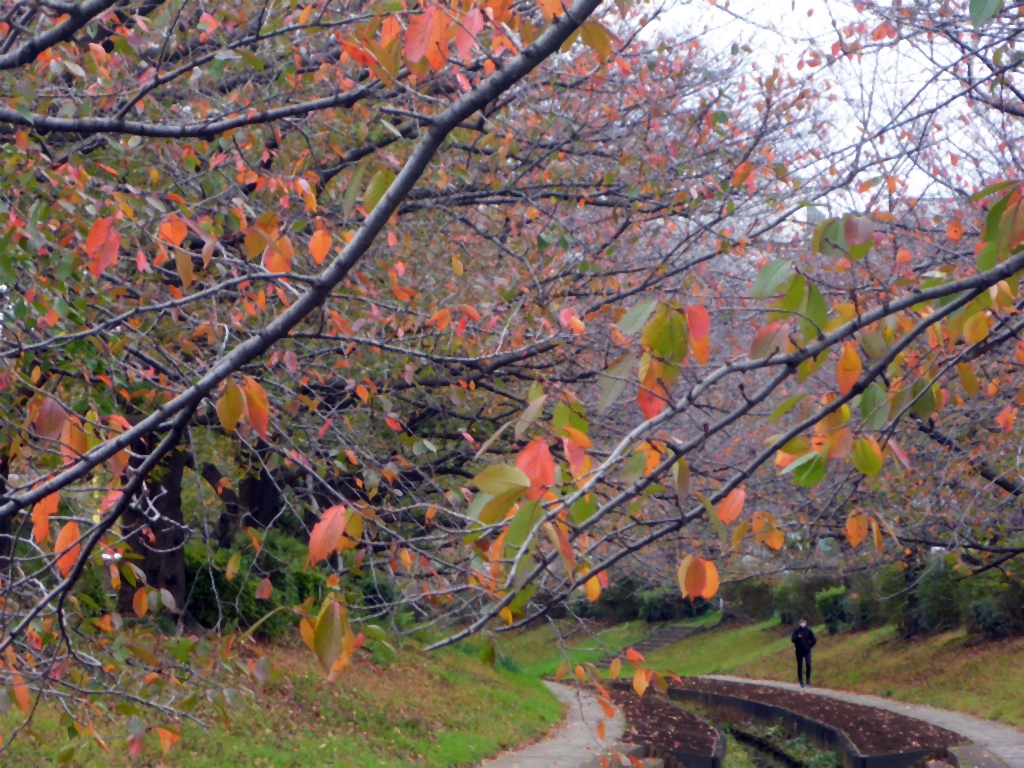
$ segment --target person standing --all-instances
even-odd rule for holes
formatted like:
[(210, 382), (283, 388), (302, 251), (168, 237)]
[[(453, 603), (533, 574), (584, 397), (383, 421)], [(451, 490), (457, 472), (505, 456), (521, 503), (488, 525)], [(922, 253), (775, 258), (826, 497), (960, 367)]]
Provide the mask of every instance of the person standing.
[(816, 638), (812, 630), (808, 625), (806, 618), (801, 618), (798, 627), (794, 630), (791, 640), (795, 647), (798, 673), (798, 677), (801, 687), (805, 687), (804, 676), (804, 668), (806, 665), (806, 686), (811, 686), (812, 662), (812, 649), (816, 643)]

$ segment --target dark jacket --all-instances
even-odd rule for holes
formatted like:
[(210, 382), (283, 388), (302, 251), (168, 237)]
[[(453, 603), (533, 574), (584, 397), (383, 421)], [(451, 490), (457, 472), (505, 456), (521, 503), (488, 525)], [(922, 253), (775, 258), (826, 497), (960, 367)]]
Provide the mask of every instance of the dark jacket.
[(813, 632), (809, 626), (805, 627), (798, 626), (793, 633), (791, 638), (792, 642), (795, 646), (798, 653), (809, 653), (817, 641)]

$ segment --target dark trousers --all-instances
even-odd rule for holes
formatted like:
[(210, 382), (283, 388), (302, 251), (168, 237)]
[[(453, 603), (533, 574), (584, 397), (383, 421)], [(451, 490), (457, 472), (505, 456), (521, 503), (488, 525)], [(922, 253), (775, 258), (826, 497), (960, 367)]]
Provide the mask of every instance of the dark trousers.
[(811, 650), (803, 651), (797, 650), (796, 655), (799, 683), (804, 684), (804, 668), (806, 665), (806, 682), (809, 686), (811, 682), (812, 665)]

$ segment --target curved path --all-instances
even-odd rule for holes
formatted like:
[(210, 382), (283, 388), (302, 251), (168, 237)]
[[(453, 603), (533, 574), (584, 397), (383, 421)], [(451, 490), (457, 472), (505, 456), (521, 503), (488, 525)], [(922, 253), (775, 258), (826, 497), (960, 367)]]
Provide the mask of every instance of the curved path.
[[(962, 749), (968, 761), (980, 767), (990, 764), (983, 751), (991, 753), (1012, 768), (1024, 768), (1024, 734), (1014, 728), (964, 714), (922, 705), (904, 703), (881, 697), (830, 689), (812, 688), (801, 689), (798, 684), (718, 675), (707, 675), (708, 678), (732, 682), (763, 685), (790, 690), (801, 691), (852, 703), (869, 706), (917, 718), (961, 735), (977, 746)], [(993, 765), (999, 764), (992, 760)]]
[[(614, 718), (608, 719), (593, 694), (569, 685), (545, 681), (546, 685), (567, 708), (566, 719), (542, 740), (517, 751), (503, 755), (481, 764), (487, 768), (578, 768), (599, 754), (607, 753), (612, 746), (618, 743), (624, 732), (625, 722), (621, 710), (617, 710)], [(605, 739), (599, 739), (596, 730), (598, 721), (605, 720)]]

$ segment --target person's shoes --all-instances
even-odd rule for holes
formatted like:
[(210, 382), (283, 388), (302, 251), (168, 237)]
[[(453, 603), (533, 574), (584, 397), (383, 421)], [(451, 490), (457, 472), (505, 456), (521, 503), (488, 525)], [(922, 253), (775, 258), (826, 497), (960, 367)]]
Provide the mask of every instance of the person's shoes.
[(805, 687), (805, 685), (801, 680), (800, 685), (800, 687), (803, 688)]

